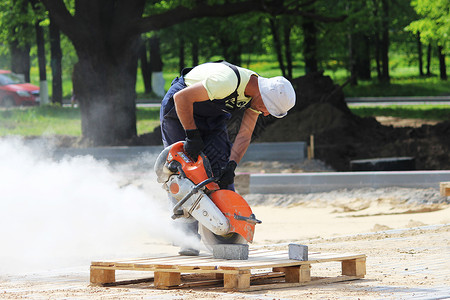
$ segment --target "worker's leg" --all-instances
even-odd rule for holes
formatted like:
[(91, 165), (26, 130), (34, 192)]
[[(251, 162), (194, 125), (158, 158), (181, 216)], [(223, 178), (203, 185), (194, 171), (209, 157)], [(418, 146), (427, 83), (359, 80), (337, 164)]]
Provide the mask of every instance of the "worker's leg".
[(165, 147), (166, 147), (176, 142), (185, 140), (185, 133), (184, 129), (179, 120), (176, 112), (173, 100), (173, 95), (186, 87), (182, 78), (177, 78), (173, 80), (171, 87), (166, 94), (161, 103), (160, 114), (160, 118), (162, 138), (163, 143)]
[[(187, 219), (185, 218), (180, 218), (176, 219), (173, 223), (176, 228), (188, 237), (187, 239), (182, 239), (178, 241), (174, 241), (172, 245), (180, 247), (179, 255), (186, 255), (195, 256), (199, 255), (199, 250), (198, 250), (201, 238), (198, 232), (198, 222), (192, 217)], [(178, 201), (169, 194), (169, 198), (171, 203), (171, 209), (175, 206)]]
[[(232, 144), (229, 139), (227, 129), (225, 126), (220, 129), (212, 132), (204, 138), (205, 145), (204, 152), (208, 158), (210, 162), (214, 176), (220, 176), (222, 168), (226, 166), (229, 160)], [(234, 190), (234, 184), (228, 186), (229, 190)]]
[[(164, 98), (162, 102), (160, 113), (161, 128), (163, 144), (166, 147), (176, 142), (185, 140), (185, 131), (178, 118), (175, 109), (173, 101), (173, 95), (178, 91), (186, 87), (185, 86), (181, 79), (175, 79), (172, 83), (171, 87)], [(187, 218), (180, 218), (174, 221), (174, 225), (188, 236), (193, 237), (193, 240), (189, 240), (195, 244), (200, 242), (200, 236), (198, 233), (198, 222), (193, 218), (185, 219)], [(199, 250), (197, 249), (197, 245), (192, 245), (192, 243), (182, 241), (174, 243), (181, 248), (178, 254), (185, 255), (199, 255)], [(172, 203), (172, 208), (178, 201), (169, 195), (170, 202)]]

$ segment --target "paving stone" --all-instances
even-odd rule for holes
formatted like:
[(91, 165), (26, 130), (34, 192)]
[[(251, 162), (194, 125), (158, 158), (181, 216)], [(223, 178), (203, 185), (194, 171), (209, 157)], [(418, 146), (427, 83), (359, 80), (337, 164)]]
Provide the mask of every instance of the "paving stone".
[(216, 245), (213, 245), (213, 254), (214, 258), (218, 259), (237, 260), (246, 260), (248, 259), (249, 247), (247, 244), (220, 244)]
[(289, 259), (304, 261), (307, 261), (308, 259), (308, 246), (304, 245), (296, 244), (289, 244)]

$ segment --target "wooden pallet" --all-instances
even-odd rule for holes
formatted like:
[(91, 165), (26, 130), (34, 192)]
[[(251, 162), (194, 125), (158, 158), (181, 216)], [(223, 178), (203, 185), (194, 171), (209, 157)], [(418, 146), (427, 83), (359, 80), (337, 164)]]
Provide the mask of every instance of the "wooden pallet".
[(450, 196), (450, 182), (440, 182), (440, 192), (442, 196)]
[[(115, 270), (150, 271), (154, 272), (153, 287), (161, 289), (177, 288), (221, 284), (225, 290), (251, 291), (256, 290), (291, 287), (312, 284), (336, 282), (363, 278), (366, 273), (366, 256), (362, 254), (346, 254), (310, 253), (308, 261), (289, 260), (287, 251), (273, 251), (251, 250), (248, 260), (225, 260), (215, 259), (210, 255), (203, 255), (195, 257), (183, 256), (175, 256), (107, 261), (97, 261), (91, 263), (90, 272), (90, 282), (94, 285), (102, 285), (121, 284), (115, 280)], [(334, 277), (311, 277), (311, 265), (326, 262), (341, 262), (341, 275)], [(203, 282), (184, 282), (185, 275), (180, 274), (212, 275), (216, 277), (210, 278), (204, 276)], [(252, 274), (252, 270), (259, 271), (271, 268), (271, 272)]]

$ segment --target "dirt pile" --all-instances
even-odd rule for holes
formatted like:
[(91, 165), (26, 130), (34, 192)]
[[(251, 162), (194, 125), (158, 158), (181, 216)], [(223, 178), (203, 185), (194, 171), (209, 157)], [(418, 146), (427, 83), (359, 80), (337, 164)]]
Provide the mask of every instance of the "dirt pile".
[(350, 160), (389, 157), (415, 157), (416, 169), (421, 170), (439, 170), (450, 169), (450, 121), (442, 122), (435, 125), (424, 125), (418, 128), (408, 127), (396, 128), (392, 126), (383, 126), (373, 118), (361, 118), (343, 111), (328, 103), (318, 103), (310, 105), (303, 110), (290, 113), (285, 118), (278, 120), (266, 127), (264, 131), (256, 141), (260, 142), (309, 141), (310, 135), (314, 135), (315, 149), (315, 157), (323, 161), (338, 171), (347, 171), (350, 167)]
[[(450, 170), (450, 121), (442, 122), (435, 125), (423, 125), (419, 127), (404, 127), (384, 126), (374, 118), (361, 118), (328, 102), (321, 102), (312, 104), (301, 110), (295, 110), (289, 113), (285, 118), (273, 120), (257, 127), (258, 133), (255, 142), (309, 141), (310, 135), (314, 135), (315, 151), (315, 158), (323, 161), (337, 171), (350, 171), (350, 160), (390, 157), (414, 157), (417, 170)], [(137, 144), (144, 145), (162, 144), (159, 126), (155, 132), (140, 136)]]

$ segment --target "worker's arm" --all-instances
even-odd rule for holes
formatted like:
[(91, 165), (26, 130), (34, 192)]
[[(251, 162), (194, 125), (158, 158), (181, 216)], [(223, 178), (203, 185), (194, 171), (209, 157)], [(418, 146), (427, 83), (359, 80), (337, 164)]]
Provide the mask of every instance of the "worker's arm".
[(209, 99), (207, 91), (201, 83), (196, 83), (174, 94), (174, 102), (177, 115), (182, 125), (186, 132), (186, 137), (184, 147), (184, 149), (188, 155), (193, 161), (197, 161), (199, 155), (203, 149), (204, 145), (201, 134), (196, 125), (193, 114), (193, 106), (195, 102), (205, 101)]
[(256, 124), (259, 115), (257, 112), (247, 109), (244, 114), (241, 124), (240, 129), (237, 135), (232, 148), (230, 156), (230, 161), (233, 160), (239, 163), (244, 155), (251, 141), (252, 134)]
[(209, 97), (207, 91), (203, 85), (199, 82), (188, 87), (175, 93), (173, 97), (176, 110), (179, 119), (185, 130), (191, 130), (197, 128), (194, 120), (193, 111), (193, 106), (195, 102), (199, 102), (209, 100)]

